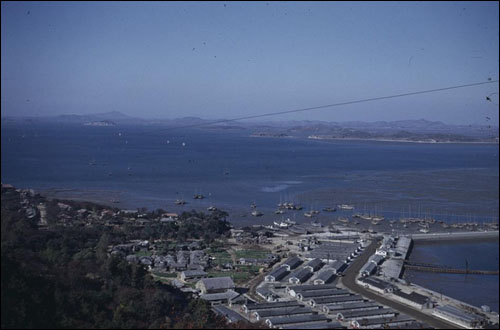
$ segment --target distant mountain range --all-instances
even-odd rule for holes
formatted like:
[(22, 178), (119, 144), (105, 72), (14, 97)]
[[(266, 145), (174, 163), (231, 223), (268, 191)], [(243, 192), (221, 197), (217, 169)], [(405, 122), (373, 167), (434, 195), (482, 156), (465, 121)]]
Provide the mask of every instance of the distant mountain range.
[(486, 141), (498, 141), (498, 127), (490, 125), (452, 125), (437, 121), (431, 121), (423, 119), (417, 120), (384, 121), (368, 122), (357, 121), (343, 122), (311, 121), (307, 120), (299, 121), (233, 121), (221, 119), (217, 120), (209, 120), (196, 117), (185, 117), (173, 119), (146, 119), (129, 116), (117, 111), (83, 115), (62, 115), (50, 117), (2, 117), (2, 123), (27, 121), (32, 123), (39, 122), (48, 122), (71, 123), (94, 126), (135, 125), (156, 126), (190, 127), (202, 129), (249, 130), (249, 135), (265, 137), (298, 137), (302, 138), (311, 137), (323, 139), (390, 139), (415, 141), (426, 140), (475, 142)]

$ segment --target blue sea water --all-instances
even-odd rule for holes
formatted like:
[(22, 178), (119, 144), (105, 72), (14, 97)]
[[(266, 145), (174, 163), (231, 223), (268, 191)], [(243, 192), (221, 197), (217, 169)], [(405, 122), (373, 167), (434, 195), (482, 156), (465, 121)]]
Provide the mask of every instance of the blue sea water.
[[(480, 275), (448, 274), (426, 273), (414, 271), (406, 271), (405, 276), (409, 281), (443, 294), (479, 307), (483, 305), (489, 305), (493, 311), (499, 312), (499, 279), (498, 275)], [(498, 270), (499, 262), (499, 245), (498, 241), (488, 241), (484, 242), (455, 242), (424, 244), (416, 244), (409, 259), (414, 262), (438, 264), (455, 268), (465, 269), (467, 261), (469, 269), (482, 270)]]
[[(318, 209), (343, 203), (355, 204), (358, 211), (375, 211), (387, 217), (430, 215), (447, 222), (470, 220), (481, 221), (498, 221), (499, 207), (499, 146), (484, 144), (430, 144), (348, 141), (324, 141), (289, 138), (252, 138), (249, 131), (189, 130), (177, 130), (146, 127), (96, 127), (71, 124), (36, 124), (27, 122), (23, 124), (2, 123), (1, 138), (1, 182), (43, 191), (55, 197), (78, 198), (108, 202), (119, 199), (121, 208), (147, 207), (178, 211), (215, 205), (228, 211), (234, 225), (273, 221), (275, 205), (281, 201), (294, 201), (302, 204), (305, 210), (312, 208)], [(414, 275), (415, 282), (435, 287), (442, 287), (445, 294), (465, 300), (473, 304), (489, 304), (498, 311), (498, 294), (487, 294), (498, 291), (498, 277), (456, 277), (440, 274)], [(488, 253), (493, 247), (485, 245), (455, 247), (454, 252), (458, 257), (475, 250), (468, 260), (484, 260), (478, 267), (498, 269), (498, 253), (492, 259)], [(452, 260), (445, 245), (415, 248), (416, 258), (435, 257), (437, 262)], [(242, 213), (249, 214), (251, 202), (266, 214), (263, 218), (242, 217)], [(179, 198), (186, 199), (189, 203), (183, 208), (174, 205), (173, 201)], [(202, 200), (192, 200), (195, 192), (207, 196)]]
[[(383, 211), (386, 216), (398, 217), (409, 212), (440, 214), (442, 218), (452, 220), (452, 215), (489, 220), (498, 218), (498, 145), (426, 144), (337, 141), (333, 142), (287, 138), (254, 138), (248, 131), (186, 130), (174, 130), (145, 127), (96, 127), (71, 124), (49, 124), (41, 125), (28, 123), (24, 125), (2, 124), (2, 182), (39, 189), (72, 189), (73, 193), (88, 191), (101, 196), (103, 200), (119, 199), (122, 207), (170, 208), (175, 198), (187, 199), (193, 207), (213, 204), (231, 209), (247, 209), (253, 201), (261, 208), (273, 209), (280, 200), (291, 200), (302, 203), (305, 208), (329, 206), (340, 203), (354, 203), (368, 211)], [(192, 201), (193, 193), (203, 193), (207, 199)]]

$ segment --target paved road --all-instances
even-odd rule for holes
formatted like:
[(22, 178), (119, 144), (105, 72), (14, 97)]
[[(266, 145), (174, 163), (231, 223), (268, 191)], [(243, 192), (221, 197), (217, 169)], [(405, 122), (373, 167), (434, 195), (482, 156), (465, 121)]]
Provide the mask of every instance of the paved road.
[(416, 310), (398, 302), (391, 300), (364, 288), (356, 283), (355, 280), (356, 276), (361, 268), (367, 261), (370, 256), (375, 253), (379, 241), (373, 241), (360, 256), (358, 256), (345, 272), (343, 277), (339, 281), (350, 290), (363, 296), (399, 311), (400, 312), (408, 315), (435, 328), (442, 329), (455, 329), (458, 327), (441, 320)]

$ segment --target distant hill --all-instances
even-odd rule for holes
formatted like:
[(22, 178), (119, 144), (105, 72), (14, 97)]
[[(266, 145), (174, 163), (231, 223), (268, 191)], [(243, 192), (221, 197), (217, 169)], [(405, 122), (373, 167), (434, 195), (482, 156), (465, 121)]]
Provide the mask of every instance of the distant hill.
[(109, 125), (104, 124), (99, 126), (122, 125), (133, 125), (179, 127), (191, 127), (200, 129), (223, 130), (249, 130), (249, 135), (268, 136), (277, 137), (281, 136), (305, 138), (312, 135), (317, 136), (339, 138), (388, 139), (405, 137), (411, 140), (444, 140), (469, 142), (480, 141), (498, 141), (498, 126), (488, 125), (456, 125), (446, 124), (440, 121), (430, 121), (425, 119), (409, 120), (365, 122), (361, 121), (335, 122), (305, 120), (301, 121), (233, 121), (221, 119), (210, 120), (192, 116), (170, 119), (147, 119), (129, 116), (117, 111), (81, 115), (71, 114), (48, 117), (2, 117), (2, 124), (21, 122), (33, 124), (39, 122), (79, 123), (83, 125), (87, 123), (114, 123)]

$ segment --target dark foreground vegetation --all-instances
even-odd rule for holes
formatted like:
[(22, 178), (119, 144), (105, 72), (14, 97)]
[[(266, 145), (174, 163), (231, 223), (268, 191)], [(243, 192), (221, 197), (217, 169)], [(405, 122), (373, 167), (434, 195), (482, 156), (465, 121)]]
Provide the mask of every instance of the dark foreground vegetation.
[[(38, 215), (31, 218), (27, 217), (20, 204), (20, 193), (12, 188), (6, 189), (2, 187), (1, 210), (1, 328), (228, 328), (247, 327), (248, 325), (226, 324), (225, 320), (212, 313), (209, 305), (171, 286), (154, 280), (143, 266), (126, 262), (123, 258), (110, 256), (107, 249), (110, 244), (124, 241), (134, 234), (148, 237), (176, 235), (174, 230), (181, 230), (183, 236), (197, 235), (208, 240), (227, 234), (229, 227), (224, 220), (208, 219), (214, 230), (195, 227), (187, 228), (152, 226), (130, 229), (126, 224), (109, 226), (101, 223), (70, 226), (60, 226), (52, 219), (50, 224), (41, 229)], [(30, 201), (50, 203), (37, 194)]]

